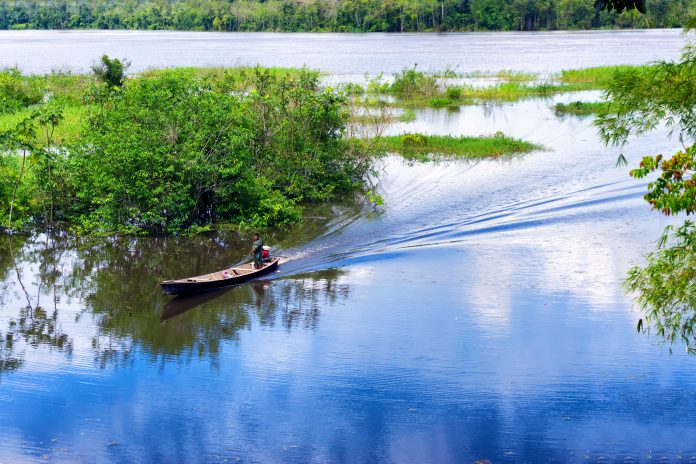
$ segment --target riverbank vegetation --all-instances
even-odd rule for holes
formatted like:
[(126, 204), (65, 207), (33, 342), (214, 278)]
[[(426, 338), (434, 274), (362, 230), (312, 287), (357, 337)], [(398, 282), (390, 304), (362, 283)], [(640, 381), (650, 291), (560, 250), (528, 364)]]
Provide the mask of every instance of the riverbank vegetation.
[(539, 82), (538, 76), (511, 71), (475, 75), (500, 81), (482, 88), (466, 84), (454, 70), (424, 73), (411, 66), (396, 74), (390, 83), (379, 77), (369, 78), (365, 86), (353, 84), (337, 89), (323, 85), (319, 73), (304, 69), (270, 68), (184, 68), (149, 70), (127, 78), (125, 62), (103, 58), (90, 74), (53, 73), (46, 75), (24, 75), (13, 69), (0, 72), (0, 144), (5, 154), (0, 157), (0, 196), (3, 206), (0, 216), (0, 225), (17, 229), (32, 225), (61, 223), (78, 232), (161, 233), (197, 232), (224, 224), (246, 227), (280, 226), (301, 220), (303, 206), (360, 191), (374, 197), (368, 180), (375, 158), (386, 152), (398, 153), (407, 158), (428, 159), (439, 156), (477, 158), (526, 153), (542, 147), (499, 134), (479, 137), (426, 136), (421, 134), (383, 136), (389, 125), (414, 122), (417, 114), (409, 106), (452, 106), (547, 95), (570, 89), (602, 88), (613, 73), (639, 70), (643, 67), (613, 67), (566, 71), (554, 77), (555, 82)]
[(528, 153), (535, 150), (543, 149), (542, 146), (510, 137), (500, 133), (489, 136), (459, 136), (426, 135), (418, 133), (410, 133), (397, 136), (382, 136), (374, 141), (378, 148), (386, 152), (397, 153), (409, 158), (427, 159), (429, 155), (471, 159), (492, 158)]
[[(685, 47), (681, 60), (674, 62), (663, 62), (649, 68), (625, 70), (613, 76), (607, 89), (607, 96), (612, 102), (612, 112), (600, 115), (597, 122), (601, 135), (607, 143), (624, 145), (631, 136), (643, 134), (665, 125), (678, 135), (683, 148), (672, 154), (656, 154), (644, 157), (638, 166), (629, 172), (636, 179), (651, 178), (645, 200), (656, 210), (666, 215), (690, 215), (696, 213), (696, 116), (696, 93), (693, 86), (696, 81), (696, 49), (690, 44)], [(624, 283), (627, 290), (637, 294), (637, 301), (643, 311), (643, 317), (638, 320), (638, 330), (648, 330), (652, 327), (670, 343), (679, 341), (685, 344), (687, 351), (696, 354), (696, 293), (694, 285), (696, 281), (694, 254), (696, 243), (696, 227), (693, 221), (686, 221), (681, 225), (669, 226), (657, 243), (657, 250), (647, 256), (645, 265), (633, 267)]]
[(462, 2), (457, 0), (420, 0), (398, 1), (372, 0), (318, 0), (296, 1), (266, 0), (207, 0), (203, 2), (191, 0), (175, 0), (167, 2), (156, 0), (130, 0), (115, 2), (104, 0), (59, 0), (48, 2), (0, 2), (0, 29), (111, 29), (241, 31), (273, 31), (296, 32), (318, 31), (355, 32), (464, 31), (496, 30), (509, 31), (621, 28), (682, 27), (689, 13), (696, 10), (696, 0), (650, 0), (645, 6), (646, 14), (642, 15), (633, 10), (620, 15), (615, 9), (598, 15), (592, 0), (471, 0)]
[(56, 85), (64, 76), (20, 76), (15, 70), (3, 73), (8, 104), (1, 119), (0, 193), (2, 225), (16, 229), (36, 221), (50, 225), (60, 220), (83, 232), (164, 233), (200, 230), (216, 223), (234, 223), (257, 227), (286, 224), (300, 220), (302, 203), (328, 199), (361, 189), (375, 155), (361, 141), (343, 137), (348, 117), (346, 97), (332, 90), (319, 87), (318, 73), (304, 69), (286, 73), (256, 68), (225, 73), (213, 79), (186, 69), (163, 70), (127, 80), (122, 87), (101, 84), (94, 76), (69, 77), (87, 88), (79, 100), (72, 100), (76, 89)]
[[(548, 97), (556, 94), (589, 90), (604, 90), (608, 87), (615, 74), (630, 71), (639, 71), (649, 69), (652, 65), (631, 66), (625, 65), (617, 65), (568, 70), (541, 79), (539, 75), (507, 71), (491, 74), (479, 73), (458, 74), (454, 71), (440, 72), (425, 72), (418, 70), (416, 66), (411, 67), (394, 74), (392, 82), (386, 82), (382, 76), (369, 77), (365, 85), (351, 83), (344, 85), (343, 90), (354, 97), (354, 102), (359, 105), (372, 106), (377, 102), (403, 108), (413, 108), (430, 106), (434, 108), (453, 107), (489, 101), (511, 101), (534, 97)], [(472, 83), (466, 80), (479, 78), (495, 79), (483, 85)], [(391, 100), (378, 99), (379, 96), (392, 96)], [(446, 74), (448, 77), (437, 77)]]

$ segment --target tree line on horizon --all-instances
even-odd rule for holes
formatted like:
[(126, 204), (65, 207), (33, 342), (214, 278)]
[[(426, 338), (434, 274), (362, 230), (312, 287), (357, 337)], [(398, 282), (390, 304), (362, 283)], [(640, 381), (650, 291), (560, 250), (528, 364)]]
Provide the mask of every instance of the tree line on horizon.
[(517, 31), (616, 28), (662, 28), (683, 27), (687, 18), (696, 14), (696, 0), (647, 0), (645, 16), (634, 10), (620, 14), (616, 10), (599, 13), (591, 0), (127, 0), (123, 1), (107, 0), (0, 0), (0, 29), (108, 29), (301, 32), (320, 31), (354, 32), (475, 31), (482, 30)]

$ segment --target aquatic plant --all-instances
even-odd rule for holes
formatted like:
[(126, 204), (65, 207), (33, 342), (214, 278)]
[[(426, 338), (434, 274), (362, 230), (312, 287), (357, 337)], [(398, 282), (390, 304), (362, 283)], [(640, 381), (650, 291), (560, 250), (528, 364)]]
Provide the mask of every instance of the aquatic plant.
[(441, 108), (449, 106), (453, 103), (452, 100), (451, 100), (447, 98), (435, 97), (428, 100), (428, 104), (430, 107), (437, 108)]
[(35, 78), (23, 78), (19, 70), (13, 69), (0, 70), (0, 116), (4, 113), (13, 113), (19, 110), (40, 102), (43, 98), (43, 90), (40, 86), (40, 80)]
[(462, 96), (463, 90), (461, 86), (448, 86), (445, 90), (444, 94), (447, 99), (450, 100), (459, 100)]
[(394, 74), (394, 80), (389, 88), (390, 92), (403, 96), (430, 96), (435, 94), (438, 90), (438, 86), (436, 78), (423, 72), (417, 71), (417, 64), (410, 68), (405, 68), (399, 73)]
[(378, 139), (376, 143), (379, 148), (387, 152), (396, 153), (409, 157), (432, 154), (468, 158), (498, 157), (508, 155), (528, 153), (535, 150), (544, 149), (539, 145), (509, 137), (499, 133), (489, 136), (453, 136), (427, 135), (415, 133), (417, 134), (404, 134), (400, 136), (385, 136)]
[(588, 115), (601, 113), (609, 111), (611, 105), (607, 102), (589, 102), (575, 101), (568, 103), (558, 103), (553, 107), (555, 112), (558, 114)]
[(600, 89), (605, 88), (610, 84), (617, 73), (645, 70), (649, 69), (652, 65), (614, 65), (610, 66), (603, 66), (566, 70), (562, 70), (560, 74), (555, 77), (561, 83), (571, 86), (576, 90), (591, 89)]

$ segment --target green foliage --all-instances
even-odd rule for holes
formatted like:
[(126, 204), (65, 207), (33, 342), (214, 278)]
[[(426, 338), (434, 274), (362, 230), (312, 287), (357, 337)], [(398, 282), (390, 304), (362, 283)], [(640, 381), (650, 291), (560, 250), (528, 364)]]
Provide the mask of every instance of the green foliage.
[(535, 80), (539, 77), (537, 74), (520, 71), (510, 70), (502, 70), (497, 72), (494, 76), (499, 79), (506, 81), (513, 82), (526, 82)]
[(298, 202), (324, 199), (359, 187), (370, 161), (341, 138), (348, 115), (343, 97), (332, 91), (318, 89), (318, 73), (303, 70), (296, 78), (282, 77), (262, 69), (255, 69), (243, 76), (235, 76), (234, 85), (247, 87), (243, 93), (218, 90), (230, 86), (229, 76), (198, 78), (188, 70), (172, 70), (132, 80), (120, 92), (104, 96), (106, 104), (95, 104), (89, 115), (89, 125), (65, 162), (68, 175), (67, 189), (70, 194), (62, 206), (68, 220), (81, 223), (85, 231), (96, 227), (106, 231), (115, 229), (123, 232), (170, 233), (218, 222), (236, 222), (256, 227), (281, 225), (299, 221), (301, 214)]
[(115, 2), (107, 0), (74, 0), (67, 2), (5, 2), (0, 12), (0, 29), (99, 29), (261, 31), (306, 32), (310, 31), (369, 32), (576, 29), (622, 27), (682, 27), (694, 7), (694, 0), (652, 0), (648, 2), (646, 16), (635, 14), (635, 10), (621, 15), (616, 12), (636, 4), (641, 9), (641, 0), (599, 0), (612, 10), (597, 15), (591, 0), (443, 0), (435, 2), (431, 0), (390, 1), (380, 0), (317, 0), (295, 1), (273, 0), (240, 0), (232, 2), (225, 0), (175, 0), (164, 2), (153, 0), (126, 0)]
[(644, 157), (639, 167), (630, 171), (631, 176), (637, 178), (643, 178), (656, 170), (660, 170), (660, 175), (648, 184), (648, 192), (644, 197), (651, 206), (666, 215), (677, 214), (684, 211), (687, 215), (696, 212), (696, 179), (693, 174), (696, 170), (696, 146), (692, 145), (684, 150), (679, 151), (670, 158), (663, 160), (663, 155), (651, 156)]
[(673, 128), (679, 128), (683, 135), (693, 138), (696, 134), (696, 114), (693, 110), (696, 106), (696, 50), (691, 46), (687, 46), (681, 60), (677, 62), (664, 62), (652, 67), (634, 69), (618, 72), (607, 88), (607, 95), (613, 102), (615, 113), (601, 118), (598, 122), (600, 133), (605, 140), (612, 143), (623, 144), (631, 134), (639, 135), (651, 131), (662, 122)]
[(360, 84), (350, 82), (343, 85), (342, 89), (346, 94), (351, 95), (360, 95), (366, 92), (365, 91), (365, 90)]
[(422, 134), (415, 133), (417, 134), (404, 134), (401, 138), (401, 142), (402, 146), (406, 149), (410, 149), (426, 147), (428, 144), (428, 137)]
[[(605, 142), (621, 145), (632, 135), (643, 134), (663, 124), (673, 131), (678, 130), (680, 139), (693, 141), (696, 134), (696, 49), (690, 44), (685, 47), (680, 62), (663, 62), (649, 68), (629, 69), (616, 73), (607, 87), (606, 95), (612, 102), (612, 113), (601, 114), (596, 123)], [(693, 354), (695, 341), (693, 329), (696, 288), (694, 284), (694, 244), (696, 240), (696, 230), (692, 221), (687, 221), (679, 228), (668, 227), (659, 242), (657, 251), (647, 256), (646, 267), (632, 267), (625, 284), (629, 290), (639, 292), (638, 297), (644, 316), (639, 322), (639, 329), (655, 326), (659, 335), (672, 342), (681, 338)], [(670, 157), (661, 155), (645, 156), (638, 167), (629, 172), (634, 178), (642, 178), (655, 173), (657, 177), (649, 183), (645, 199), (654, 208), (668, 215), (683, 213), (689, 215), (696, 212), (696, 146), (688, 145)]]
[(639, 331), (646, 331), (654, 327), (658, 335), (671, 343), (679, 341), (684, 343), (688, 352), (696, 355), (696, 334), (694, 330), (696, 323), (696, 227), (692, 221), (686, 221), (679, 227), (668, 226), (658, 243), (657, 250), (647, 256), (645, 267), (633, 266), (624, 282), (625, 288), (631, 292), (637, 292), (637, 301), (645, 315), (639, 319), (637, 327)]
[[(87, 118), (88, 107), (81, 105), (62, 105), (51, 99), (52, 104), (60, 107), (63, 117), (59, 125), (55, 127), (53, 136), (55, 143), (62, 144), (68, 144), (78, 139)], [(35, 112), (35, 107), (29, 107), (11, 114), (0, 115), (0, 132), (14, 129), (19, 122), (31, 116)], [(43, 134), (37, 134), (36, 144), (40, 145), (45, 142), (45, 137), (38, 137)]]
[(558, 77), (559, 81), (564, 84), (572, 85), (575, 90), (605, 88), (612, 83), (614, 78), (617, 73), (623, 73), (638, 72), (651, 69), (651, 65), (641, 65), (637, 66), (631, 65), (615, 65), (611, 66), (604, 66), (567, 70), (563, 70)]
[(463, 90), (461, 86), (448, 86), (445, 90), (444, 95), (445, 93), (445, 97), (449, 100), (459, 100), (462, 96)]
[[(0, 230), (4, 229), (22, 229), (25, 223), (28, 219), (31, 206), (31, 198), (32, 192), (28, 182), (19, 180), (22, 161), (20, 157), (4, 154), (0, 154)], [(10, 217), (10, 205), (13, 205), (13, 213)], [(19, 189), (15, 192), (15, 187)]]
[(373, 207), (375, 210), (378, 206), (382, 206), (384, 203), (384, 199), (381, 194), (380, 194), (373, 189), (371, 189), (366, 192), (365, 196), (367, 200)]
[(410, 68), (405, 68), (399, 73), (394, 74), (394, 80), (389, 88), (390, 92), (403, 96), (412, 96), (416, 95), (423, 96), (429, 96), (433, 95), (437, 92), (438, 88), (437, 80), (431, 75), (426, 74), (417, 70), (417, 64)]
[(446, 107), (452, 105), (453, 102), (449, 99), (447, 98), (435, 97), (428, 100), (428, 104), (430, 107), (437, 108), (441, 108)]
[(416, 157), (424, 160), (423, 156), (431, 154), (469, 158), (500, 157), (501, 156), (526, 153), (543, 148), (539, 145), (505, 136), (501, 132), (491, 136), (470, 137), (466, 136), (457, 137), (451, 136), (426, 135), (415, 133), (417, 134), (406, 134), (399, 136), (385, 136), (377, 138), (374, 142), (379, 149), (388, 152), (401, 154), (408, 158)]
[(35, 142), (37, 135), (36, 116), (32, 115), (21, 120), (10, 130), (0, 132), (0, 227), (5, 226), (8, 230), (21, 229), (31, 216), (32, 207), (36, 205), (34, 198), (37, 182), (29, 180), (34, 173), (28, 169), (27, 156), (33, 156), (39, 149)]
[[(14, 228), (30, 222), (61, 220), (78, 233), (119, 232), (128, 234), (193, 233), (222, 222), (251, 227), (279, 226), (300, 221), (303, 202), (324, 200), (363, 188), (364, 176), (372, 167), (373, 155), (364, 144), (343, 137), (349, 114), (345, 95), (319, 87), (318, 73), (310, 71), (250, 68), (208, 70), (189, 68), (149, 72), (128, 81), (120, 88), (94, 87), (90, 78), (76, 79), (72, 76), (12, 76), (19, 83), (33, 79), (50, 84), (49, 101), (0, 118), (0, 151), (4, 151), (0, 164), (1, 223), (11, 222)], [(76, 105), (76, 91), (69, 89), (69, 81), (78, 87), (89, 104)]]
[(0, 116), (4, 113), (13, 113), (34, 104), (41, 102), (43, 98), (43, 90), (38, 79), (34, 78), (30, 79), (23, 78), (17, 69), (8, 69), (4, 70), (0, 70)]
[(646, 7), (646, 0), (595, 0), (595, 8), (600, 11), (604, 9), (610, 11), (614, 8), (619, 14), (625, 10), (635, 9), (644, 14), (647, 12)]
[(122, 87), (125, 79), (125, 72), (130, 64), (128, 61), (123, 61), (116, 58), (110, 58), (106, 55), (103, 55), (98, 63), (94, 64), (91, 68), (95, 76), (109, 88), (115, 88)]
[(555, 113), (559, 114), (588, 115), (606, 113), (611, 110), (609, 102), (589, 102), (575, 101), (567, 104), (559, 103), (553, 106)]

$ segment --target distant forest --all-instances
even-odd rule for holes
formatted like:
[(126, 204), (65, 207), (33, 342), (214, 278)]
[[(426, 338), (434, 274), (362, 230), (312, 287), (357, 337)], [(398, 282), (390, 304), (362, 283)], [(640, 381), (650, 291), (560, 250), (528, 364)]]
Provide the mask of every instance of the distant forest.
[(322, 31), (369, 32), (449, 31), (477, 31), (481, 30), (514, 31), (616, 28), (646, 28), (681, 27), (690, 15), (696, 14), (696, 0), (647, 0), (647, 15), (634, 11), (619, 15), (615, 11), (596, 13), (592, 0), (124, 0), (32, 0), (0, 0), (0, 29), (110, 29), (240, 31), (285, 31), (299, 32)]

